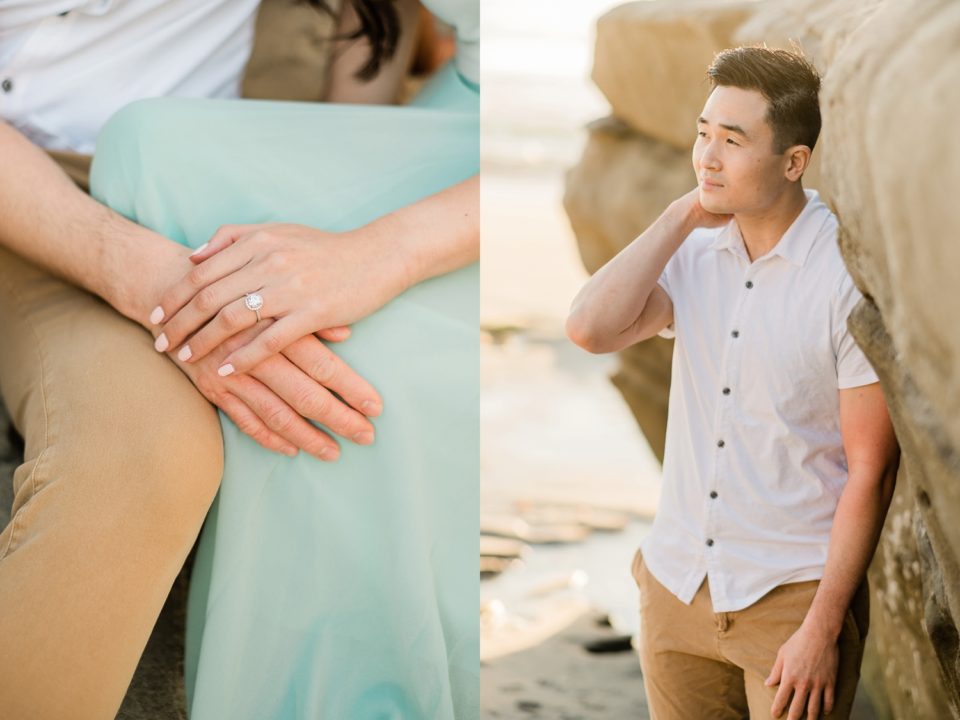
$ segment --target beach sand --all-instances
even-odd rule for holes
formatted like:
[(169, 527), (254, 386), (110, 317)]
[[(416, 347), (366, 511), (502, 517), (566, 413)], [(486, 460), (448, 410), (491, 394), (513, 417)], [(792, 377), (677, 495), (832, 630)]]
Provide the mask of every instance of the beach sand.
[(609, 720), (613, 718), (628, 718), (639, 720), (649, 718), (638, 659), (634, 651), (592, 655), (583, 648), (584, 643), (617, 636), (613, 630), (600, 624), (601, 616), (591, 613), (582, 616), (558, 635), (528, 650), (484, 663), (482, 667), (481, 717), (485, 719), (528, 718), (548, 718), (552, 720)]

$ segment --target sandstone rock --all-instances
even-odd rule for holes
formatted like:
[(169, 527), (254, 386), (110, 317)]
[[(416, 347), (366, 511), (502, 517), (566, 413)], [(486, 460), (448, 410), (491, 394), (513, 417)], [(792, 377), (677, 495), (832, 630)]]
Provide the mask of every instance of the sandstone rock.
[[(950, 141), (942, 126), (960, 110), (960, 60), (956, 39), (960, 30), (960, 5), (948, 2), (929, 2), (922, 14), (906, 2), (890, 2), (872, 16), (841, 50), (825, 81), (822, 100), (824, 107), (825, 174), (833, 190), (835, 208), (845, 229), (840, 247), (859, 287), (874, 298), (901, 363), (909, 369), (929, 416), (923, 419), (930, 433), (935, 433), (937, 452), (954, 462), (960, 439), (960, 387), (955, 370), (960, 360), (960, 333), (955, 332), (960, 303), (957, 285), (960, 245), (949, 240), (960, 219), (960, 207), (953, 197), (960, 182), (960, 144)], [(960, 501), (960, 486), (953, 483), (933, 491), (934, 505), (952, 514)], [(945, 523), (952, 547), (960, 548), (960, 523)], [(908, 28), (911, 42), (903, 41)]]
[[(908, 3), (891, 1), (882, 6), (840, 50), (824, 87), (828, 148), (825, 172), (834, 189), (834, 201), (843, 226), (840, 246), (858, 284), (874, 301), (887, 338), (887, 355), (895, 359), (893, 394), (898, 398), (894, 412), (918, 514), (916, 525), (921, 561), (920, 578), (925, 606), (917, 614), (900, 616), (891, 631), (912, 625), (923, 627), (937, 661), (939, 687), (929, 700), (945, 714), (960, 717), (958, 622), (960, 618), (960, 525), (955, 520), (960, 504), (960, 381), (955, 371), (960, 355), (960, 334), (955, 330), (960, 301), (957, 269), (960, 247), (951, 239), (960, 217), (953, 190), (960, 181), (960, 147), (943, 138), (942, 124), (960, 110), (960, 60), (955, 39), (960, 31), (960, 6), (947, 2), (929, 2), (921, 12)], [(892, 667), (892, 674), (922, 688), (923, 671), (902, 659)], [(907, 708), (913, 698), (890, 697), (892, 705)], [(882, 354), (869, 347), (871, 361)]]
[(842, 45), (874, 12), (885, 0), (860, 0), (854, 3), (847, 0), (769, 0), (756, 4), (754, 14), (733, 33), (734, 44), (747, 44), (763, 43), (772, 48), (794, 49), (798, 44), (806, 57), (811, 60), (821, 73), (826, 71)]
[(614, 8), (597, 22), (595, 57), (592, 78), (611, 104), (614, 114), (645, 135), (683, 150), (691, 147), (695, 137), (695, 121), (710, 89), (704, 75), (716, 52), (734, 45), (734, 32), (750, 15), (756, 3), (733, 0), (689, 0), (685, 2), (633, 2)]
[(697, 185), (688, 153), (633, 131), (623, 123), (611, 117), (591, 124), (588, 140), (579, 163), (567, 173), (564, 206), (579, 244), (584, 263), (589, 273), (593, 273), (651, 224), (673, 200)]
[(880, 376), (902, 451), (898, 484), (869, 576), (872, 589), (871, 622), (872, 659), (879, 667), (870, 689), (875, 702), (878, 691), (887, 697), (893, 718), (960, 718), (960, 695), (957, 691), (957, 645), (955, 605), (960, 582), (955, 553), (944, 538), (939, 521), (931, 511), (927, 486), (955, 483), (956, 470), (941, 462), (931, 437), (917, 423), (910, 406), (916, 405), (914, 384), (908, 370), (901, 365), (877, 307), (867, 298), (853, 312), (848, 325)]

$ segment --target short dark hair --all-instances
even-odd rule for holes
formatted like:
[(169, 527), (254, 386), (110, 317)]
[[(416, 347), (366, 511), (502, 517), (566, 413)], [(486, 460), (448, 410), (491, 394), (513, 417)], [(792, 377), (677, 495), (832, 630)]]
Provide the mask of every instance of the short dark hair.
[(791, 146), (801, 144), (814, 149), (821, 127), (821, 117), (818, 99), (820, 75), (798, 48), (793, 51), (756, 46), (744, 46), (725, 50), (717, 54), (706, 73), (713, 87), (724, 86), (759, 91), (769, 102), (767, 120), (773, 131), (775, 153), (782, 153)]

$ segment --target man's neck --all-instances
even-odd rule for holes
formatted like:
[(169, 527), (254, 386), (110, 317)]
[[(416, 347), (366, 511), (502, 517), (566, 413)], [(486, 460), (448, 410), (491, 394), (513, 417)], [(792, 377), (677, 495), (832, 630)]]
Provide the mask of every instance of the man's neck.
[(735, 214), (735, 219), (751, 262), (765, 255), (779, 242), (783, 235), (801, 213), (807, 202), (807, 198), (800, 183), (797, 183), (778, 197), (774, 203), (757, 213), (746, 214), (740, 213)]

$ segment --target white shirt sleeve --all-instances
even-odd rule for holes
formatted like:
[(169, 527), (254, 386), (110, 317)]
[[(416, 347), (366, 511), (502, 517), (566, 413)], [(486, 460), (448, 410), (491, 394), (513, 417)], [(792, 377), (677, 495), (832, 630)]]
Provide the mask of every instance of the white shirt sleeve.
[(676, 282), (675, 276), (677, 263), (676, 260), (679, 249), (668, 261), (657, 282), (658, 285), (664, 290), (674, 303), (674, 320), (667, 326), (662, 329), (658, 332), (658, 336), (668, 339), (675, 338), (676, 306), (671, 288)]
[(834, 299), (833, 322), (833, 338), (836, 361), (838, 388), (845, 389), (879, 382), (876, 373), (848, 330), (847, 320), (854, 307), (862, 297), (848, 273), (844, 272), (839, 285), (838, 291)]

